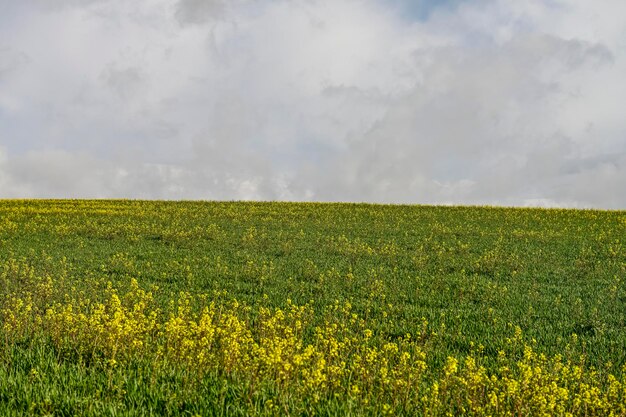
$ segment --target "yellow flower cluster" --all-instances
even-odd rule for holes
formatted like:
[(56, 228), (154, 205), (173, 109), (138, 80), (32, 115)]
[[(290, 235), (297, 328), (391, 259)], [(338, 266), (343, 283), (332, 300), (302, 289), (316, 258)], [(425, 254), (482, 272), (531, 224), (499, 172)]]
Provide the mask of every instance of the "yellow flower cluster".
[(128, 357), (135, 353), (144, 351), (144, 347), (156, 336), (158, 311), (153, 306), (152, 293), (140, 289), (137, 281), (133, 279), (130, 284), (130, 288), (122, 300), (115, 289), (110, 284), (105, 292), (106, 296), (105, 302), (93, 302), (89, 299), (73, 298), (67, 297), (67, 301), (54, 303), (48, 308), (40, 321), (45, 332), (58, 347), (76, 349), (80, 354), (88, 353), (101, 355), (109, 360), (115, 360), (121, 357)]
[(497, 373), (489, 375), (485, 368), (477, 365), (478, 358), (471, 356), (465, 358), (461, 367), (455, 358), (448, 358), (444, 368), (444, 374), (437, 383), (438, 396), (430, 405), (435, 414), (442, 414), (454, 403), (456, 414), (489, 415), (531, 415), (535, 416), (574, 415), (624, 415), (626, 411), (626, 380), (619, 380), (611, 374), (601, 376), (595, 369), (584, 369), (581, 365), (566, 361), (559, 355), (549, 358), (542, 354), (536, 353), (530, 345), (525, 345), (523, 357), (517, 361), (502, 350), (499, 354), (500, 367)]
[(250, 307), (233, 300), (195, 296), (183, 292), (165, 311), (158, 308), (151, 291), (144, 291), (134, 279), (123, 293), (109, 284), (100, 302), (78, 293), (53, 302), (53, 282), (47, 278), (33, 281), (29, 288), (6, 298), (0, 309), (1, 330), (5, 343), (9, 345), (23, 339), (42, 336), (53, 343), (57, 349), (110, 367), (123, 366), (138, 358), (148, 359), (156, 366), (181, 366), (200, 377), (209, 372), (246, 383), (250, 387), (273, 386), (280, 395), (266, 403), (272, 409), (288, 400), (314, 403), (330, 399), (343, 399), (381, 414), (416, 413), (427, 415), (626, 415), (626, 380), (584, 366), (584, 357), (577, 361), (560, 356), (548, 357), (534, 351), (532, 344), (525, 344), (519, 327), (509, 342), (510, 351), (499, 351), (496, 371), (488, 371), (482, 364), (482, 347), (462, 358), (448, 357), (440, 367), (428, 365), (428, 349), (424, 344), (424, 335), (429, 329), (424, 319), (422, 334), (407, 335), (390, 340), (372, 331), (367, 322), (354, 313), (350, 303), (338, 301), (323, 312), (324, 321), (315, 323), (315, 311), (311, 305), (298, 306), (289, 301), (284, 308)]

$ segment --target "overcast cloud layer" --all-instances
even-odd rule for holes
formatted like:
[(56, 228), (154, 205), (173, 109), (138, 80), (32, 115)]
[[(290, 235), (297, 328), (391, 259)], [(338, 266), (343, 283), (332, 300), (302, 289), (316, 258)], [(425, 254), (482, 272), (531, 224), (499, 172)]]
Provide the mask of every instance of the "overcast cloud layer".
[(433, 1), (399, 0), (0, 0), (0, 198), (16, 197), (297, 200), (408, 203), (526, 205), (610, 208), (626, 208), (626, 6), (623, 0)]

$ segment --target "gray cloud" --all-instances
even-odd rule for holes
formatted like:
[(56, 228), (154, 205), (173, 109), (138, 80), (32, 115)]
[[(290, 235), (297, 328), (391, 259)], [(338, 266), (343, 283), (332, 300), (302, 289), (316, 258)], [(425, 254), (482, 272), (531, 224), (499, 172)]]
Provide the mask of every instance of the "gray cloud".
[(315, 1), (297, 0), (267, 2), (171, 0), (127, 2), (105, 0), (86, 3), (70, 1), (24, 3), (0, 29), (0, 121), (0, 197), (85, 197), (324, 200), (426, 203), (589, 206), (607, 208), (626, 208), (626, 130), (621, 103), (625, 94), (624, 16), (617, 13), (619, 2), (603, 2), (604, 12), (589, 22), (586, 2), (570, 2), (567, 7), (540, 1), (514, 5), (507, 1), (454, 2), (454, 7), (431, 8), (412, 20), (401, 9), (384, 0)]
[(114, 66), (110, 66), (105, 69), (101, 75), (101, 79), (107, 87), (122, 99), (128, 99), (138, 93), (145, 85), (145, 78), (137, 68), (127, 68), (119, 69)]
[(225, 10), (226, 6), (226, 2), (222, 0), (179, 0), (176, 6), (175, 13), (176, 18), (182, 25), (193, 24), (203, 24), (207, 22), (221, 17)]
[[(315, 169), (308, 173), (307, 183), (315, 185), (315, 194), (324, 199), (333, 200), (345, 197), (356, 200), (395, 202), (446, 202), (463, 201), (480, 203), (502, 201), (504, 196), (511, 195), (517, 202), (553, 194), (550, 183), (561, 174), (564, 165), (572, 163), (571, 155), (577, 147), (570, 138), (563, 137), (558, 126), (553, 123), (555, 104), (572, 93), (558, 82), (560, 78), (587, 66), (594, 67), (611, 62), (611, 54), (604, 47), (577, 41), (567, 41), (548, 36), (519, 36), (500, 46), (446, 48), (439, 51), (425, 51), (432, 62), (421, 68), (421, 83), (400, 98), (389, 102), (386, 114), (366, 133), (353, 138), (346, 150), (330, 158), (323, 172), (324, 180), (320, 182), (320, 170)], [(572, 187), (569, 193), (560, 191), (561, 198), (576, 199), (578, 187)]]
[(0, 44), (0, 81), (17, 71), (22, 67), (28, 63), (28, 57), (23, 53), (16, 51), (11, 48)]

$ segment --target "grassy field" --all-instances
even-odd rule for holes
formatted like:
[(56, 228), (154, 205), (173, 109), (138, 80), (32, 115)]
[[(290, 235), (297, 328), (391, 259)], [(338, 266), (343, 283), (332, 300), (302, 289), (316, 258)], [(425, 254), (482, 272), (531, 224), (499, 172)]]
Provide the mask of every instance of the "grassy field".
[(0, 200), (0, 415), (135, 415), (518, 415), (626, 415), (626, 211), (557, 210), (466, 207), (389, 206), (354, 204)]

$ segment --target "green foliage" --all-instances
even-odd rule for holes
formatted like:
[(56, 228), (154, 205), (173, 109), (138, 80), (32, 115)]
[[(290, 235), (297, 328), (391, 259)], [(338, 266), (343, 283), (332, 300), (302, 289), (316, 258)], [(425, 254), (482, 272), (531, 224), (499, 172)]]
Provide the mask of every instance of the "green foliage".
[[(512, 208), (391, 206), (356, 204), (13, 200), (0, 203), (0, 415), (229, 415), (307, 413), (342, 415), (468, 412), (467, 399), (483, 406), (474, 414), (515, 412), (542, 413), (537, 397), (564, 408), (559, 412), (589, 413), (624, 401), (620, 393), (626, 358), (626, 250), (626, 212), (617, 211), (517, 209)], [(390, 398), (377, 377), (352, 393), (349, 377), (337, 376), (337, 388), (321, 389), (323, 399), (306, 392), (301, 373), (285, 391), (275, 384), (287, 378), (265, 362), (259, 366), (257, 346), (278, 346), (289, 338), (294, 359), (310, 344), (321, 359), (328, 360), (324, 339), (346, 344), (343, 369), (367, 379), (370, 371), (353, 363), (363, 346), (363, 328), (372, 332), (371, 346), (381, 352), (393, 345), (412, 353), (424, 352), (424, 371), (404, 382), (419, 381), (414, 400)], [(246, 339), (254, 361), (229, 364), (221, 344), (184, 351), (167, 348), (192, 342), (199, 331), (188, 323), (194, 318), (198, 324), (204, 307), (212, 305), (216, 332), (235, 323)], [(306, 321), (296, 339), (284, 336), (295, 324), (280, 324), (280, 335), (262, 343), (276, 312), (306, 305)], [(518, 394), (507, 391), (524, 380), (535, 381), (537, 390)], [(338, 314), (345, 314), (343, 334), (337, 335), (328, 326)], [(576, 391), (591, 398), (587, 408), (574, 407)], [(184, 320), (172, 327), (185, 298)], [(436, 404), (454, 399), (457, 409)], [(570, 394), (546, 389), (553, 383)], [(204, 351), (215, 355), (204, 367)], [(493, 404), (507, 400), (515, 409)], [(241, 365), (240, 373), (224, 372)], [(414, 338), (404, 347), (407, 334)]]

